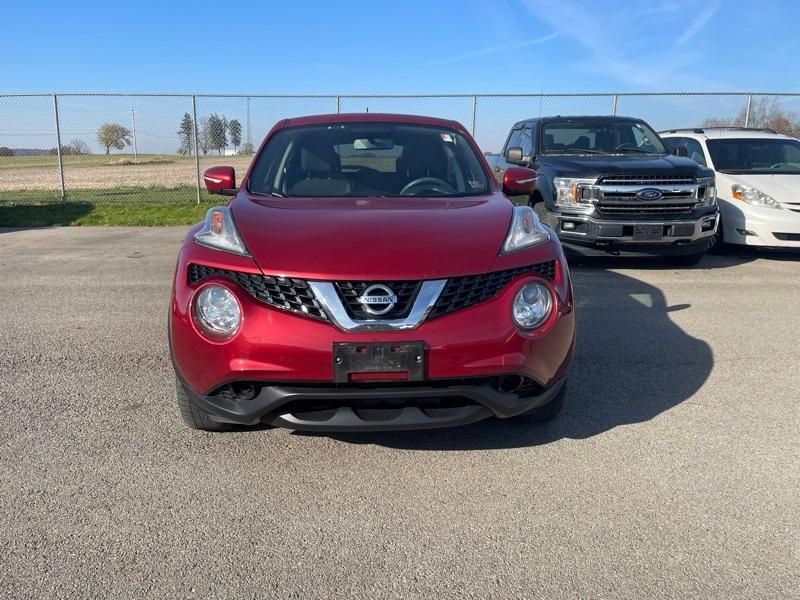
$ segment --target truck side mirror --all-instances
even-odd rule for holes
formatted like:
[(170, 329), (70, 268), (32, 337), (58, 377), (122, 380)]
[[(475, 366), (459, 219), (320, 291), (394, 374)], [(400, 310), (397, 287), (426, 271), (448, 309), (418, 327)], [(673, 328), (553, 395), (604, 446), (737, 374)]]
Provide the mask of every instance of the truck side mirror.
[(526, 165), (529, 158), (524, 156), (523, 152), (521, 147), (511, 147), (506, 150), (505, 157), (506, 161), (509, 163), (521, 165)]
[(687, 150), (684, 146), (677, 146), (672, 149), (672, 154), (676, 156), (685, 157), (689, 156), (688, 155)]

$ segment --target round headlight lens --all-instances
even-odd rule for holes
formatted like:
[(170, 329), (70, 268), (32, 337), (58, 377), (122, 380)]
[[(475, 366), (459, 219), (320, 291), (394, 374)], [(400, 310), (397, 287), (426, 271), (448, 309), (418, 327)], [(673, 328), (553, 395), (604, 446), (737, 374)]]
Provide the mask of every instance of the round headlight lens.
[(216, 285), (210, 285), (203, 288), (197, 296), (195, 303), (198, 320), (210, 333), (225, 336), (232, 334), (238, 329), (241, 321), (241, 310), (238, 302), (233, 294), (226, 288)]
[(515, 323), (521, 328), (527, 330), (534, 329), (543, 323), (550, 314), (552, 307), (552, 299), (549, 290), (543, 285), (539, 283), (528, 283), (522, 287), (516, 295), (513, 304), (512, 313)]

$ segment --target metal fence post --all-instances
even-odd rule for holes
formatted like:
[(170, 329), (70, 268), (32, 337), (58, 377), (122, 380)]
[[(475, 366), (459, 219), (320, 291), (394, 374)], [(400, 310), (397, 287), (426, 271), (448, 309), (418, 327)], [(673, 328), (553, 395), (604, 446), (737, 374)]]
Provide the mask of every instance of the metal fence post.
[(336, 112), (338, 115), (341, 111), (341, 98), (342, 97), (338, 96), (336, 98)]
[(477, 102), (477, 95), (473, 95), (472, 100), (472, 121), (471, 134), (474, 139), (475, 136), (476, 124)]
[(616, 117), (617, 111), (618, 95), (614, 94), (612, 102), (612, 115)]
[(200, 196), (201, 190), (200, 185), (200, 171), (199, 156), (198, 133), (198, 127), (196, 105), (196, 96), (192, 94), (193, 129), (194, 135), (193, 134), (196, 174), (196, 203), (200, 205)]
[(60, 187), (61, 201), (65, 203), (66, 199), (64, 173), (60, 127), (58, 105), (58, 97), (54, 92), (53, 97), (54, 117), (55, 121), (56, 137), (57, 146), (56, 147), (59, 167)]
[(745, 118), (744, 127), (749, 127), (749, 124), (751, 117), (752, 99), (753, 95), (749, 93), (747, 102)]

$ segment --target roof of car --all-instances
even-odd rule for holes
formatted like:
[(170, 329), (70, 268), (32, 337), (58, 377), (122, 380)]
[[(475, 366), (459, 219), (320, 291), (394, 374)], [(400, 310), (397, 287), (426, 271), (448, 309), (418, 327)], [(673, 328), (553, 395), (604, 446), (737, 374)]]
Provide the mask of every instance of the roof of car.
[(553, 116), (535, 117), (529, 118), (515, 123), (514, 128), (528, 123), (537, 122), (562, 122), (590, 120), (604, 122), (632, 121), (643, 122), (640, 118), (615, 115), (551, 115)]
[(432, 117), (403, 114), (379, 113), (335, 113), (306, 116), (287, 119), (283, 122), (283, 126), (287, 127), (318, 124), (363, 122), (396, 123), (426, 125), (464, 130), (463, 126), (456, 121)]
[(658, 132), (663, 137), (689, 137), (702, 139), (761, 138), (777, 138), (786, 139), (790, 137), (765, 128), (723, 127), (697, 127), (699, 128), (672, 129)]

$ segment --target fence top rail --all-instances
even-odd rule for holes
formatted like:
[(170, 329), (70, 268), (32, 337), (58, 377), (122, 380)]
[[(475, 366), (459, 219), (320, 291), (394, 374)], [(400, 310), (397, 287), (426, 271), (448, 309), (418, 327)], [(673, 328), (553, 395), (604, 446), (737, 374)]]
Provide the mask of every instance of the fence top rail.
[(213, 93), (172, 93), (82, 92), (18, 93), (0, 93), (0, 97), (50, 97), (54, 96), (73, 97), (153, 97), (248, 98), (291, 99), (315, 98), (319, 99), (354, 98), (395, 98), (399, 99), (418, 98), (495, 98), (524, 97), (528, 98), (551, 97), (631, 97), (672, 96), (759, 96), (800, 97), (800, 92), (769, 92), (728, 91), (724, 92), (591, 92), (569, 93), (465, 93), (443, 94), (235, 94)]

